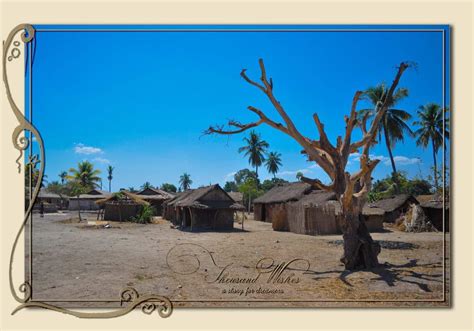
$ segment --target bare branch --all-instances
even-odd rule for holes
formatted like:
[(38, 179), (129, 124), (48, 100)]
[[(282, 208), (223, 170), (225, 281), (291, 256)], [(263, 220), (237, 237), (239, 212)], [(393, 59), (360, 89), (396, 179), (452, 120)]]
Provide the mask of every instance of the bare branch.
[(334, 188), (334, 184), (328, 185), (323, 184), (320, 180), (316, 179), (312, 179), (302, 176), (301, 177), (301, 181), (305, 182), (305, 183), (309, 184), (318, 189), (327, 191), (332, 192)]
[(377, 111), (374, 119), (372, 122), (371, 127), (361, 140), (352, 144), (350, 150), (356, 149), (368, 144), (370, 145), (375, 138), (377, 132), (378, 126), (382, 118), (387, 110), (388, 106), (392, 100), (394, 92), (397, 86), (404, 71), (409, 67), (409, 63), (402, 62), (399, 67), (396, 75), (389, 89), (386, 97), (383, 103)]
[(265, 87), (254, 81), (247, 77), (246, 72), (247, 69), (242, 69), (241, 74), (240, 72), (241, 77), (245, 80), (250, 84), (254, 86), (255, 86), (261, 90), (265, 93), (266, 93)]

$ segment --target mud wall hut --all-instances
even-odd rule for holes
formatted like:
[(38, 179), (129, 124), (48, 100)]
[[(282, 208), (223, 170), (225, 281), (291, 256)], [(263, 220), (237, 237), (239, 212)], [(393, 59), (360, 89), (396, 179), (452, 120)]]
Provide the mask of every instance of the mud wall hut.
[(311, 187), (308, 183), (296, 182), (277, 186), (273, 188), (260, 197), (254, 200), (254, 217), (256, 221), (271, 222), (274, 230), (281, 231), (288, 231), (288, 226), (287, 211), (286, 207), (288, 202), (299, 200), (302, 196), (311, 191)]

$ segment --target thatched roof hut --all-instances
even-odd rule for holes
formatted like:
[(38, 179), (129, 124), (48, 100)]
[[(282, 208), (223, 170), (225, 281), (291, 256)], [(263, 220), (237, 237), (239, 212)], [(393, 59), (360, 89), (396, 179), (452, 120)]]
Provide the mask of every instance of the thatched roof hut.
[(395, 222), (397, 219), (408, 211), (410, 204), (419, 204), (416, 198), (411, 195), (405, 194), (399, 194), (401, 195), (396, 195), (389, 198), (380, 200), (372, 203), (369, 203), (368, 206), (374, 208), (379, 208), (385, 211), (384, 221), (392, 223)]
[[(422, 207), (424, 212), (428, 219), (437, 230), (443, 231), (443, 223), (444, 225), (444, 230), (449, 232), (449, 202), (445, 201), (441, 195), (433, 194), (435, 195), (425, 195), (417, 196), (416, 199), (420, 202), (420, 206)], [(444, 222), (442, 221), (444, 217)]]
[(254, 200), (254, 217), (256, 221), (272, 222), (273, 230), (281, 230), (283, 231), (288, 230), (286, 206), (287, 202), (298, 200), (311, 191), (311, 187), (309, 184), (301, 182), (294, 182), (273, 187), (273, 188), (260, 197)]
[(149, 206), (150, 203), (142, 199), (138, 195), (125, 191), (121, 191), (106, 198), (98, 199), (95, 203), (100, 206), (104, 208), (104, 219), (112, 221), (126, 221), (131, 219), (137, 216), (143, 206)]
[(242, 204), (243, 204), (243, 193), (239, 192), (235, 192), (231, 191), (232, 192), (227, 192), (230, 197), (236, 202)]
[[(303, 196), (300, 200), (293, 202), (287, 204), (288, 220), (289, 231), (300, 234), (315, 235), (325, 235), (338, 234), (342, 233), (342, 226), (343, 218), (341, 205), (336, 199), (336, 195), (331, 192), (317, 190)], [(362, 216), (370, 232), (382, 231), (383, 227), (383, 218), (385, 211), (379, 208), (372, 208), (366, 205), (363, 209)]]
[(238, 210), (245, 210), (244, 206), (236, 202), (217, 184), (186, 191), (181, 194), (167, 203), (167, 207), (174, 211), (174, 215), (171, 217), (173, 222), (182, 228), (189, 227), (193, 230), (193, 228), (229, 229), (233, 228), (234, 212)]
[(146, 188), (136, 193), (137, 196), (146, 201), (150, 203), (154, 208), (155, 216), (162, 216), (163, 212), (163, 203), (166, 201), (174, 198), (174, 195), (160, 189), (154, 188)]

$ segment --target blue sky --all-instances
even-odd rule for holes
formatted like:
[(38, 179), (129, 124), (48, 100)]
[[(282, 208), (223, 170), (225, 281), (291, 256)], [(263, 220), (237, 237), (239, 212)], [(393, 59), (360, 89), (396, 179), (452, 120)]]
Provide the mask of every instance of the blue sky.
[[(88, 159), (104, 172), (108, 164), (115, 166), (113, 190), (131, 186), (138, 187), (146, 181), (156, 185), (166, 182), (177, 184), (179, 176), (184, 172), (190, 173), (195, 186), (217, 183), (223, 184), (236, 171), (249, 166), (248, 161), (237, 151), (246, 133), (233, 136), (202, 136), (202, 132), (211, 124), (224, 124), (227, 120), (254, 121), (256, 116), (246, 109), (249, 104), (259, 108), (279, 122), (278, 115), (260, 91), (246, 83), (239, 75), (241, 68), (248, 68), (248, 76), (259, 79), (258, 58), (264, 58), (268, 75), (273, 78), (275, 94), (302, 133), (313, 138), (319, 137), (311, 116), (317, 111), (330, 138), (334, 140), (344, 129), (343, 116), (349, 113), (353, 93), (381, 82), (391, 83), (396, 71), (396, 65), (405, 60), (418, 62), (418, 68), (405, 73), (399, 86), (409, 88), (410, 96), (397, 106), (415, 115), (417, 106), (430, 102), (442, 103), (443, 34), (432, 32), (159, 32), (41, 32), (36, 33), (36, 46), (33, 68), (33, 118), (45, 141), (46, 155), (46, 173), (49, 181), (56, 180), (59, 172), (70, 168), (82, 160)], [(322, 170), (304, 159), (298, 145), (287, 136), (264, 125), (256, 129), (270, 145), (270, 150), (282, 153), (283, 165), (278, 176), (293, 181), (298, 170), (310, 177), (326, 178)], [(394, 150), (398, 167), (412, 176), (428, 174), (433, 162), (430, 149), (424, 150), (416, 146), (414, 139), (407, 137), (404, 143), (399, 143)], [(375, 178), (385, 177), (391, 170), (384, 144), (379, 144), (371, 152), (382, 160), (374, 173)], [(359, 164), (353, 156), (347, 169), (356, 170)], [(264, 170), (260, 170), (261, 179), (272, 177)]]

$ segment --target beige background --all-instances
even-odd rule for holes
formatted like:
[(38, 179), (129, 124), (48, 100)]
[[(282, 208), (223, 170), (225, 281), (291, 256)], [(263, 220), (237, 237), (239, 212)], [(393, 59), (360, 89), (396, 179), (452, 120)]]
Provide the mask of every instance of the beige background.
[[(312, 24), (360, 23), (451, 24), (453, 28), (453, 149), (454, 161), (452, 167), (454, 205), (453, 212), (453, 309), (224, 309), (177, 309), (169, 319), (162, 320), (155, 314), (148, 316), (138, 311), (114, 320), (82, 320), (58, 313), (42, 310), (21, 311), (13, 317), (9, 314), (17, 305), (10, 294), (8, 282), (8, 264), (11, 246), (22, 219), (22, 175), (18, 174), (14, 161), (18, 155), (11, 142), (11, 134), (17, 123), (7, 103), (3, 86), (0, 94), (2, 98), (0, 140), (1, 163), (0, 198), (1, 259), (0, 263), (1, 329), (132, 329), (137, 328), (160, 329), (183, 329), (190, 328), (207, 329), (240, 328), (261, 329), (311, 328), (324, 329), (458, 329), (473, 330), (471, 313), (472, 309), (473, 233), (473, 195), (472, 156), (473, 144), (472, 71), (473, 7), (470, 1), (457, 2), (451, 1), (390, 2), (386, 1), (368, 2), (277, 1), (205, 2), (201, 1), (185, 2), (107, 2), (95, 3), (85, 0), (81, 4), (68, 1), (56, 2), (35, 1), (31, 2), (2, 2), (1, 25), (3, 41), (11, 29), (19, 23), (93, 23), (97, 24), (118, 23), (190, 23), (297, 24), (301, 23)], [(20, 248), (16, 255), (16, 287), (21, 279), (22, 252)], [(21, 74), (16, 76), (16, 84), (21, 84)], [(367, 51), (377, 52), (376, 48)]]

